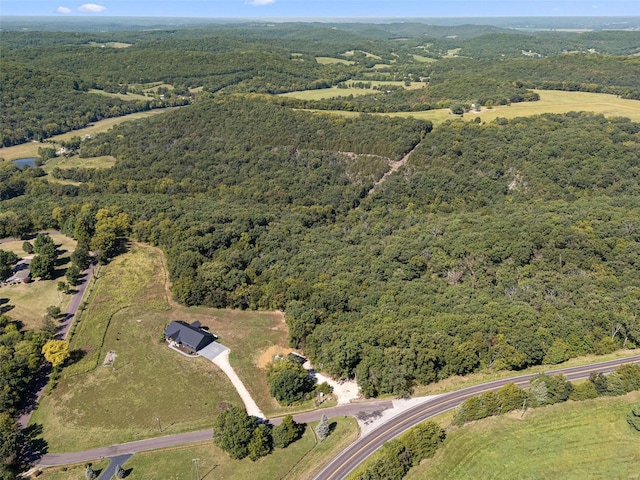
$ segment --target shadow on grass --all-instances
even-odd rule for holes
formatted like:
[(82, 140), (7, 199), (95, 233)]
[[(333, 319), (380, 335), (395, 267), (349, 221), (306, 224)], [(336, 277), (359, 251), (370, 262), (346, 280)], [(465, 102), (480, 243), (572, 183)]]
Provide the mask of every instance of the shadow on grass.
[(48, 445), (46, 441), (39, 436), (42, 435), (43, 429), (42, 424), (32, 424), (25, 428), (21, 433), (23, 440), (20, 453), (19, 454), (21, 462), (25, 464), (32, 464), (48, 452)]
[(66, 366), (73, 364), (79, 361), (86, 356), (87, 352), (85, 350), (81, 349), (75, 349), (70, 352), (70, 355), (68, 359), (67, 358)]
[(216, 464), (200, 478), (200, 480), (204, 480), (209, 474), (213, 472), (218, 465)]
[(0, 307), (0, 314), (3, 314), (13, 309), (14, 307), (14, 305), (8, 305), (8, 304)]

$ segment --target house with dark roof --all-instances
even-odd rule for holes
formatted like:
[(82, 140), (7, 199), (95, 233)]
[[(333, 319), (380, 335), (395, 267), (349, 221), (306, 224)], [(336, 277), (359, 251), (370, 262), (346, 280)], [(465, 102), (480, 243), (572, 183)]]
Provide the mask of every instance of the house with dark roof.
[(194, 322), (190, 324), (183, 321), (176, 320), (171, 322), (165, 329), (165, 336), (168, 341), (192, 351), (197, 352), (215, 341), (217, 337), (213, 334), (201, 328), (200, 322)]

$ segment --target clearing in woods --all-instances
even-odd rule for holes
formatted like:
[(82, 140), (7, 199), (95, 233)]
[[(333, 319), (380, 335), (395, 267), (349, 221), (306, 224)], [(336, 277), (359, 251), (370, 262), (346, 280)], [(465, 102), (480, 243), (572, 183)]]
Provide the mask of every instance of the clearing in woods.
[[(226, 376), (208, 360), (201, 358), (187, 358), (168, 348), (162, 340), (164, 327), (172, 320), (199, 321), (219, 336), (220, 342), (231, 349), (230, 362), (260, 408), (269, 416), (286, 413), (292, 409), (283, 408), (270, 396), (264, 369), (258, 366), (260, 355), (274, 345), (285, 348), (288, 333), (281, 312), (265, 312), (218, 310), (201, 307), (189, 308), (175, 304), (167, 295), (168, 285), (163, 253), (158, 249), (142, 244), (132, 244), (128, 252), (114, 259), (109, 265), (102, 267), (88, 298), (88, 306), (81, 316), (71, 340), (72, 350), (77, 351), (79, 359), (64, 369), (56, 387), (51, 394), (43, 398), (31, 421), (42, 424), (50, 452), (68, 452), (173, 433), (209, 428), (220, 411), (227, 404), (244, 405)], [(117, 354), (111, 367), (103, 367), (102, 363), (110, 350)]]

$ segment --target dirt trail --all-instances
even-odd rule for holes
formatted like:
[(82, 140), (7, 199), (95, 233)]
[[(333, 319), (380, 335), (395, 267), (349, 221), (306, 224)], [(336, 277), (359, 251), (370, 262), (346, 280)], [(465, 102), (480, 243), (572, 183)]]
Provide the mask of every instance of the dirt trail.
[(398, 161), (394, 161), (389, 158), (389, 164), (390, 168), (374, 185), (369, 191), (367, 195), (370, 195), (375, 192), (379, 185), (383, 183), (390, 175), (397, 171), (400, 167), (404, 166), (407, 162), (412, 153), (417, 149), (421, 142), (417, 143), (402, 159)]

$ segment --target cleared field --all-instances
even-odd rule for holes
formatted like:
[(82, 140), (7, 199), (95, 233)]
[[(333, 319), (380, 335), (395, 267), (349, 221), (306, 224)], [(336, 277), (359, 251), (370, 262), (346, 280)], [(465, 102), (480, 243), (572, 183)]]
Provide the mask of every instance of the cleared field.
[(357, 96), (376, 93), (376, 91), (370, 89), (352, 88), (340, 88), (333, 87), (327, 88), (301, 91), (284, 93), (279, 95), (282, 96), (297, 98), (303, 100), (319, 100), (338, 97), (346, 97), (350, 95)]
[(43, 170), (48, 173), (52, 171), (56, 167), (61, 169), (77, 167), (92, 168), (111, 168), (117, 161), (115, 157), (111, 156), (88, 157), (82, 158), (76, 155), (67, 158), (63, 156), (50, 159), (42, 166)]
[[(76, 241), (61, 234), (52, 234), (51, 236), (61, 253), (56, 268), (57, 278), (50, 280), (39, 280), (26, 284), (17, 284), (0, 287), (0, 296), (1, 306), (11, 318), (21, 321), (27, 329), (38, 329), (49, 306), (57, 306), (64, 310), (69, 302), (69, 297), (58, 291), (57, 286), (58, 281), (64, 280), (64, 272), (69, 264), (69, 258), (76, 246)], [(0, 243), (0, 249), (7, 251), (12, 251), (21, 258), (27, 254), (22, 250), (23, 240)]]
[(131, 93), (124, 94), (116, 93), (112, 93), (101, 90), (91, 89), (87, 92), (97, 94), (114, 98), (118, 98), (126, 101), (149, 100), (149, 97), (142, 95)]
[(416, 480), (431, 478), (448, 479), (489, 478), (496, 479), (547, 479), (551, 478), (574, 479), (626, 479), (637, 478), (640, 474), (640, 434), (629, 427), (626, 421), (626, 414), (640, 402), (640, 392), (634, 392), (623, 397), (603, 398), (580, 402), (571, 402), (528, 411), (524, 418), (520, 419), (520, 413), (486, 419), (449, 431), (445, 442), (434, 458), (411, 470), (405, 479)]
[[(627, 117), (636, 122), (640, 121), (640, 101), (619, 98), (615, 95), (580, 92), (573, 92), (542, 90), (535, 90), (540, 96), (540, 101), (516, 103), (507, 106), (499, 106), (488, 109), (484, 109), (478, 113), (466, 113), (462, 118), (467, 121), (479, 117), (484, 121), (491, 121), (498, 117), (509, 118), (524, 116), (529, 116), (546, 113), (566, 113), (572, 111), (586, 111), (604, 115), (608, 117)], [(450, 119), (461, 118), (450, 113), (448, 108), (428, 111), (391, 113), (386, 115), (408, 117), (429, 120), (436, 124)]]
[(68, 140), (75, 136), (83, 137), (88, 134), (92, 135), (107, 131), (115, 125), (124, 122), (148, 117), (164, 113), (175, 108), (182, 108), (180, 107), (170, 107), (168, 108), (151, 110), (102, 120), (82, 129), (75, 130), (49, 138), (47, 142), (31, 142), (24, 144), (8, 147), (4, 147), (0, 148), (0, 158), (7, 160), (11, 160), (28, 157), (38, 157), (38, 148), (43, 147), (50, 147), (54, 144), (63, 140)]
[(326, 65), (327, 64), (337, 64), (352, 65), (356, 62), (343, 59), (332, 57), (316, 57), (316, 62), (320, 64)]
[[(200, 321), (218, 335), (221, 343), (232, 348), (231, 363), (262, 410), (269, 415), (297, 410), (282, 408), (269, 396), (265, 370), (259, 366), (259, 358), (264, 351), (275, 345), (286, 346), (287, 330), (281, 312), (251, 312), (181, 307), (168, 299), (164, 260), (161, 250), (140, 244), (133, 244), (129, 252), (118, 257), (101, 269), (89, 296), (88, 305), (75, 329), (71, 344), (72, 350), (83, 352), (81, 359), (63, 370), (61, 379), (51, 395), (43, 398), (31, 421), (44, 425), (44, 437), (49, 443), (50, 451), (72, 451), (171, 433), (176, 433), (210, 427), (224, 403), (243, 405), (237, 393), (225, 375), (208, 360), (201, 358), (187, 358), (170, 349), (161, 341), (164, 327), (172, 320)], [(117, 354), (114, 367), (103, 367), (102, 362), (110, 350)], [(158, 430), (157, 417), (161, 417), (162, 433)]]
[(109, 42), (103, 43), (93, 42), (89, 42), (88, 45), (91, 46), (98, 47), (103, 48), (101, 47), (118, 48), (126, 48), (132, 46), (132, 44), (119, 42)]
[(391, 85), (404, 87), (406, 89), (413, 89), (425, 87), (425, 83), (421, 82), (410, 82), (410, 85), (406, 86), (404, 81), (389, 80), (387, 81), (374, 80), (362, 79), (353, 79), (346, 82), (344, 82), (348, 85), (353, 85), (354, 83), (363, 82), (370, 84), (373, 86), (386, 85)]
[(431, 63), (437, 61), (436, 59), (419, 55), (413, 54), (413, 57), (416, 62), (425, 63)]

